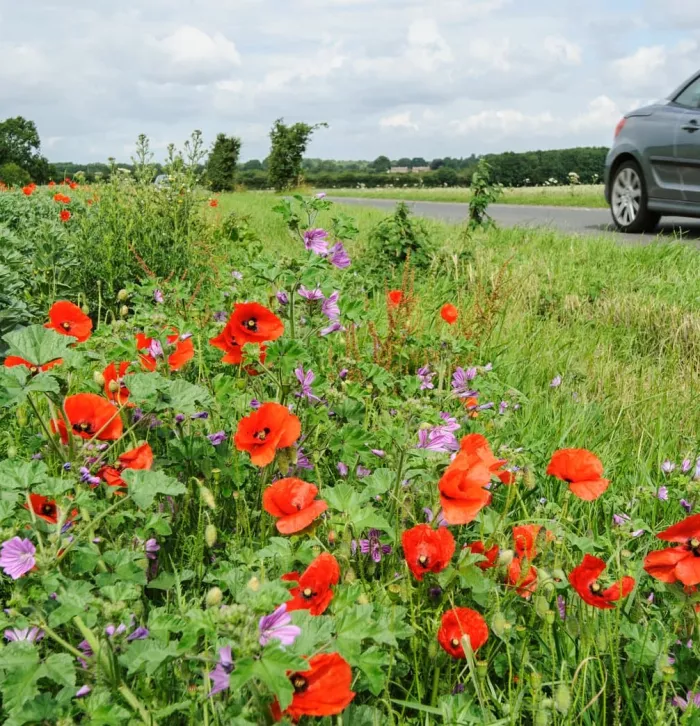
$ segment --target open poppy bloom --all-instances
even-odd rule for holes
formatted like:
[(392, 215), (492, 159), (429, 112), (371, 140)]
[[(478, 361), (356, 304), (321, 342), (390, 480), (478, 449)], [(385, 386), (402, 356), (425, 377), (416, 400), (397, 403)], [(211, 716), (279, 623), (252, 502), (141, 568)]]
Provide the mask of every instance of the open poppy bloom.
[(428, 572), (438, 573), (445, 569), (449, 564), (455, 550), (455, 541), (451, 532), (445, 527), (441, 527), (436, 530), (432, 529), (429, 524), (421, 524), (403, 532), (402, 537), (402, 544), (407, 564), (411, 571), (418, 580), (422, 581), (424, 575)]
[(448, 303), (444, 305), (441, 309), (440, 314), (444, 321), (451, 325), (455, 323), (458, 318), (458, 312), (457, 308), (453, 305)]
[(104, 480), (109, 487), (126, 487), (127, 485), (122, 478), (121, 474), (125, 469), (142, 470), (150, 470), (152, 466), (154, 458), (152, 450), (148, 443), (145, 443), (120, 455), (115, 466), (110, 466), (102, 467), (98, 472), (98, 476)]
[(45, 372), (57, 365), (59, 365), (64, 361), (61, 359), (57, 359), (49, 362), (41, 366), (37, 366), (30, 362), (18, 356), (8, 356), (4, 362), (4, 366), (8, 368), (19, 366), (23, 366), (27, 368), (31, 375), (36, 375), (41, 372)]
[(388, 292), (387, 296), (389, 307), (396, 307), (400, 305), (403, 299), (403, 292), (400, 290), (392, 290)]
[(115, 363), (111, 363), (103, 370), (105, 396), (111, 401), (120, 406), (134, 406), (128, 403), (130, 392), (125, 384), (124, 380), (131, 362), (126, 361), (121, 363), (120, 361), (118, 371)]
[(537, 539), (542, 528), (541, 525), (534, 524), (530, 525), (519, 525), (513, 527), (513, 536), (517, 557), (526, 558), (531, 561), (536, 557), (537, 553), (536, 547)]
[(476, 563), (476, 564), (480, 569), (485, 570), (492, 568), (496, 566), (499, 554), (499, 546), (495, 544), (487, 550), (485, 545), (482, 541), (478, 541), (464, 545), (464, 549), (469, 549), (474, 554), (484, 555), (485, 559)]
[(512, 484), (515, 478), (513, 473), (509, 471), (503, 471), (502, 467), (507, 463), (507, 459), (499, 459), (495, 457), (486, 438), (480, 434), (474, 433), (463, 437), (460, 443), (460, 451), (472, 456), (476, 456), (489, 470), (492, 474), (500, 479), (503, 484)]
[(585, 501), (593, 501), (602, 495), (609, 486), (609, 480), (602, 478), (604, 469), (600, 460), (591, 452), (585, 449), (563, 449), (555, 452), (547, 468), (546, 473), (568, 483), (570, 491), (576, 496)]
[(674, 525), (657, 535), (659, 539), (680, 544), (680, 546), (668, 548), (658, 551), (649, 553), (644, 559), (644, 570), (654, 578), (669, 584), (679, 581), (688, 586), (700, 585), (700, 514), (695, 514)]
[(341, 713), (351, 702), (356, 694), (350, 690), (352, 679), (351, 666), (337, 653), (316, 655), (308, 660), (308, 670), (289, 673), (288, 677), (294, 689), (292, 703), (282, 712), (277, 701), (272, 704), (271, 711), (275, 721), (280, 721), (285, 714), (295, 722), (305, 716), (331, 716)]
[(85, 342), (90, 338), (92, 329), (92, 321), (78, 306), (68, 301), (58, 301), (52, 305), (48, 314), (50, 322), (44, 325), (45, 328), (53, 329), (57, 332), (64, 335), (75, 337), (78, 342)]
[(605, 562), (599, 558), (586, 554), (581, 564), (572, 570), (569, 576), (569, 582), (584, 601), (588, 604), (600, 609), (614, 609), (614, 602), (627, 596), (633, 589), (635, 585), (634, 577), (626, 576), (605, 590), (597, 580), (606, 568)]
[(272, 311), (258, 303), (237, 303), (227, 325), (231, 335), (241, 347), (247, 343), (260, 343), (277, 340), (284, 333), (284, 323)]
[(461, 659), (467, 659), (462, 643), (462, 638), (467, 635), (472, 651), (476, 651), (488, 641), (488, 627), (483, 617), (477, 611), (467, 608), (457, 607), (447, 611), (442, 615), (441, 626), (438, 632), (438, 640), (443, 649), (454, 658)]
[(293, 534), (306, 528), (323, 512), (327, 510), (327, 502), (315, 499), (319, 489), (313, 484), (292, 477), (282, 479), (277, 481), (265, 489), (262, 500), (263, 508), (268, 514), (279, 518), (276, 523), (277, 530), (283, 534)]
[(516, 556), (509, 565), (508, 570), (508, 583), (512, 586), (516, 588), (516, 592), (521, 596), (527, 599), (534, 593), (537, 587), (537, 570), (532, 566), (528, 566), (527, 572), (523, 572), (522, 563), (523, 559)]
[[(230, 318), (225, 327), (219, 336), (210, 339), (209, 343), (213, 346), (225, 352), (224, 356), (220, 362), (237, 365), (243, 363), (243, 351), (241, 346), (237, 341), (234, 334), (234, 325)], [(266, 355), (264, 344), (259, 344), (260, 352), (260, 362), (264, 363)]]
[[(90, 393), (83, 393), (67, 397), (64, 401), (64, 410), (73, 435), (85, 439), (95, 438), (101, 441), (116, 440), (120, 438), (123, 432), (123, 424), (117, 408), (99, 395)], [(52, 431), (60, 433), (62, 442), (67, 444), (68, 438), (66, 421), (61, 420), (50, 422)]]
[(441, 504), (445, 520), (451, 525), (466, 524), (474, 520), (480, 510), (491, 502), (492, 495), (485, 487), (490, 483), (491, 474), (487, 466), (475, 457), (470, 457), (465, 455), (465, 457), (457, 457), (447, 469), (438, 483)]
[(60, 219), (62, 222), (66, 222), (70, 220), (72, 215), (70, 211), (65, 209), (60, 211), (59, 215)]
[(266, 466), (273, 461), (277, 449), (289, 447), (296, 442), (301, 433), (301, 424), (299, 418), (281, 404), (271, 402), (263, 404), (259, 409), (240, 420), (234, 439), (234, 443), (239, 451), (246, 451), (250, 453), (252, 463), (257, 466)]
[(172, 353), (164, 352), (161, 343), (156, 339), (147, 337), (142, 333), (138, 333), (136, 337), (137, 350), (147, 352), (139, 354), (140, 361), (146, 370), (153, 371), (157, 368), (158, 358), (163, 358), (167, 355), (168, 364), (171, 371), (176, 371), (180, 369), (194, 357), (194, 347), (191, 338), (183, 340), (177, 332), (167, 337), (167, 345), (176, 349)]
[(321, 615), (327, 608), (333, 598), (333, 592), (332, 587), (338, 584), (340, 576), (340, 569), (336, 558), (329, 553), (324, 552), (314, 559), (300, 576), (298, 572), (287, 573), (280, 578), (284, 581), (296, 582), (297, 586), (290, 589), (291, 600), (286, 602), (288, 612), (296, 610), (308, 610), (310, 614), (314, 616)]
[[(58, 508), (55, 501), (43, 496), (36, 494), (29, 494), (31, 509), (35, 515), (43, 519), (50, 524), (56, 524), (58, 521)], [(29, 509), (28, 505), (24, 504), (25, 509)]]

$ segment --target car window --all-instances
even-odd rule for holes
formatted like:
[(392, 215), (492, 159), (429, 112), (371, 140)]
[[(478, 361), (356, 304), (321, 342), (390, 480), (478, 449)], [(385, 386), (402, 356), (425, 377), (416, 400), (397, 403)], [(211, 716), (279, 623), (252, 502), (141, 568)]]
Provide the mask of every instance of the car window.
[(700, 78), (697, 78), (686, 87), (674, 100), (675, 103), (684, 107), (696, 109), (700, 107)]

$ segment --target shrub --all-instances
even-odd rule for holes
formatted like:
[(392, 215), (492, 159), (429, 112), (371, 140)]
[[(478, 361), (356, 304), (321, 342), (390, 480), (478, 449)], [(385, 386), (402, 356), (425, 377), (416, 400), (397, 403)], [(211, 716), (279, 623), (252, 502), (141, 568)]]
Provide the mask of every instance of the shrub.
[(10, 162), (0, 165), (0, 180), (9, 186), (23, 186), (29, 183), (31, 180), (30, 174), (24, 169), (14, 162)]
[(396, 205), (395, 213), (378, 224), (371, 232), (369, 238), (369, 243), (373, 265), (380, 267), (390, 264), (403, 264), (410, 257), (412, 265), (417, 268), (429, 266), (434, 249), (424, 223), (420, 220), (412, 217), (410, 209), (405, 203), (401, 202)]

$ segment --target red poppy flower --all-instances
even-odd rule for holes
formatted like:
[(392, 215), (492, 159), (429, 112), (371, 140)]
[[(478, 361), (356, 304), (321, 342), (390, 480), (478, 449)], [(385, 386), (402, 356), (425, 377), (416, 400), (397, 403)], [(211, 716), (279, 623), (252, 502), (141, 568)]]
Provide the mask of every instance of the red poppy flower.
[(602, 495), (609, 486), (609, 480), (602, 478), (604, 469), (600, 460), (591, 452), (585, 449), (564, 449), (555, 452), (547, 468), (546, 473), (568, 483), (572, 493), (581, 499), (587, 501), (593, 501)]
[(213, 208), (219, 207), (218, 206), (219, 203), (217, 199), (211, 199), (209, 202), (209, 206)]
[[(43, 496), (35, 494), (29, 494), (31, 508), (35, 515), (43, 519), (50, 524), (56, 524), (58, 521), (58, 508), (55, 501)], [(24, 504), (25, 509), (29, 509), (28, 505)]]
[(64, 195), (61, 193), (56, 193), (53, 197), (54, 201), (59, 202), (57, 203), (69, 204), (71, 200), (68, 196)]
[(527, 599), (534, 593), (537, 587), (537, 571), (533, 566), (529, 566), (526, 573), (522, 573), (522, 561), (520, 557), (515, 557), (510, 564), (508, 570), (508, 581), (510, 585), (516, 588), (516, 592), (521, 596)]
[(237, 303), (229, 320), (231, 334), (240, 346), (250, 343), (259, 343), (276, 340), (284, 333), (284, 326), (281, 320), (269, 309), (258, 303)]
[(277, 530), (283, 534), (293, 534), (306, 528), (323, 512), (327, 510), (327, 502), (315, 499), (319, 489), (314, 485), (296, 478), (286, 478), (277, 481), (265, 489), (262, 500), (263, 508), (268, 514), (279, 518), (276, 523)]
[(403, 292), (400, 290), (391, 290), (387, 295), (389, 307), (396, 307), (400, 305), (403, 299)]
[(466, 455), (461, 458), (457, 457), (444, 473), (438, 484), (440, 499), (446, 521), (451, 525), (466, 524), (474, 520), (480, 510), (491, 502), (492, 495), (485, 487), (490, 482), (491, 474), (489, 470), (478, 458)]
[(526, 558), (531, 561), (536, 557), (537, 553), (536, 546), (538, 536), (542, 528), (541, 525), (531, 524), (533, 525), (521, 525), (513, 527), (513, 536), (517, 557)]
[(438, 640), (443, 649), (454, 658), (461, 659), (467, 659), (462, 644), (462, 638), (467, 635), (472, 651), (476, 651), (488, 641), (488, 628), (485, 620), (477, 611), (467, 608), (457, 607), (447, 611), (442, 615), (441, 626), (438, 632)]
[(59, 216), (61, 221), (63, 222), (67, 222), (71, 217), (71, 212), (67, 210), (61, 210)]
[(337, 561), (333, 555), (324, 552), (315, 558), (301, 575), (297, 572), (287, 573), (280, 578), (285, 581), (296, 582), (297, 586), (290, 589), (291, 600), (287, 601), (287, 611), (302, 610), (308, 610), (312, 616), (322, 615), (334, 597), (332, 587), (338, 584), (340, 576), (340, 569)]
[(56, 182), (52, 180), (48, 183), (48, 187), (52, 188), (56, 186)]
[[(117, 408), (99, 395), (90, 393), (83, 393), (67, 397), (64, 401), (64, 409), (73, 434), (84, 439), (95, 438), (102, 441), (119, 439), (123, 432), (123, 425)], [(52, 431), (61, 433), (61, 440), (67, 443), (67, 434), (66, 423), (62, 420), (51, 422)]]
[(176, 333), (167, 337), (167, 345), (175, 348), (174, 352), (163, 351), (160, 342), (153, 338), (148, 338), (142, 333), (138, 333), (136, 337), (137, 350), (141, 351), (145, 350), (149, 352), (139, 354), (139, 358), (144, 368), (149, 371), (154, 371), (157, 367), (157, 356), (168, 354), (167, 358), (170, 371), (176, 371), (180, 369), (194, 357), (194, 347), (191, 338), (182, 340), (180, 334)]
[(463, 437), (460, 443), (460, 451), (470, 455), (475, 456), (488, 468), (491, 473), (497, 477), (505, 484), (511, 484), (515, 479), (514, 474), (509, 471), (501, 471), (502, 467), (507, 463), (507, 459), (499, 459), (494, 456), (487, 440), (483, 435), (474, 433)]
[(451, 325), (455, 323), (458, 317), (458, 310), (454, 305), (450, 304), (446, 304), (441, 308), (440, 315), (444, 321)]
[(277, 701), (272, 704), (271, 711), (275, 721), (280, 721), (285, 714), (295, 722), (305, 716), (331, 716), (341, 713), (351, 702), (356, 694), (350, 690), (352, 679), (351, 666), (337, 653), (316, 655), (308, 660), (308, 669), (287, 674), (294, 689), (292, 703), (282, 712)]
[(71, 190), (74, 190), (78, 188), (78, 183), (73, 181), (68, 181), (68, 185)]
[(597, 580), (606, 568), (605, 562), (599, 558), (586, 554), (581, 564), (572, 570), (569, 576), (569, 582), (584, 601), (588, 604), (600, 609), (614, 609), (614, 602), (625, 597), (633, 590), (635, 583), (634, 577), (626, 576), (605, 590)]
[(71, 336), (76, 338), (78, 342), (85, 342), (90, 338), (92, 329), (92, 321), (78, 306), (68, 301), (58, 301), (51, 306), (48, 315), (50, 323), (45, 323), (44, 327), (52, 329), (61, 334)]
[(455, 541), (451, 532), (445, 527), (441, 527), (436, 530), (432, 529), (428, 524), (421, 524), (403, 532), (402, 537), (402, 544), (407, 564), (411, 571), (418, 580), (422, 581), (424, 575), (428, 572), (438, 573), (445, 569), (449, 564), (455, 550)]
[(695, 514), (674, 525), (657, 535), (659, 539), (680, 544), (680, 546), (649, 553), (644, 560), (644, 568), (646, 572), (656, 579), (666, 583), (682, 582), (685, 586), (692, 586), (700, 584), (700, 514)]
[(64, 361), (61, 359), (57, 359), (49, 362), (41, 366), (37, 366), (28, 361), (17, 356), (8, 356), (4, 362), (4, 366), (9, 368), (19, 366), (25, 366), (33, 376), (41, 372), (45, 372), (57, 365), (59, 365)]
[(31, 196), (35, 188), (30, 185), (29, 185), (22, 188), (23, 193), (27, 196)]
[(464, 547), (470, 550), (473, 554), (478, 554), (483, 556), (487, 559), (477, 562), (476, 564), (480, 569), (485, 570), (492, 568), (496, 566), (499, 554), (499, 546), (495, 543), (490, 549), (486, 550), (485, 544), (481, 541), (474, 542), (464, 545)]
[(111, 363), (103, 370), (104, 386), (105, 394), (110, 401), (120, 406), (134, 406), (128, 403), (130, 392), (125, 383), (125, 378), (131, 361), (119, 362), (118, 372), (115, 363)]
[(121, 477), (122, 472), (127, 469), (140, 470), (150, 470), (152, 466), (154, 458), (152, 450), (148, 443), (145, 443), (118, 456), (118, 462), (115, 466), (109, 467), (102, 467), (97, 475), (104, 480), (108, 486), (115, 487), (126, 487), (127, 485)]
[[(242, 364), (243, 359), (243, 350), (235, 338), (234, 331), (235, 325), (230, 318), (219, 336), (210, 339), (208, 343), (226, 353), (220, 362), (238, 365)], [(259, 343), (260, 355), (260, 360), (263, 364), (266, 358), (265, 345)]]
[(252, 463), (257, 466), (265, 466), (272, 462), (277, 449), (289, 447), (296, 442), (301, 433), (301, 423), (297, 416), (289, 412), (287, 408), (277, 403), (265, 403), (258, 410), (240, 420), (234, 439), (234, 443), (239, 451), (246, 451), (250, 453)]

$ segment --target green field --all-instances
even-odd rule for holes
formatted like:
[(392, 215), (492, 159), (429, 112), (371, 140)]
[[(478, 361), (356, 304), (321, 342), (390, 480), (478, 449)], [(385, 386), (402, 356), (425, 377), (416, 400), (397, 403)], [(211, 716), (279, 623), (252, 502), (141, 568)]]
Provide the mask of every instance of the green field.
[[(565, 206), (592, 208), (603, 208), (607, 206), (604, 197), (602, 185), (579, 185), (567, 187), (536, 187), (506, 188), (499, 203), (513, 204)], [(411, 201), (460, 202), (468, 203), (470, 199), (470, 192), (468, 188), (450, 188), (422, 189), (393, 187), (395, 188), (361, 189), (326, 189), (331, 196), (340, 197), (372, 198), (391, 199)]]

